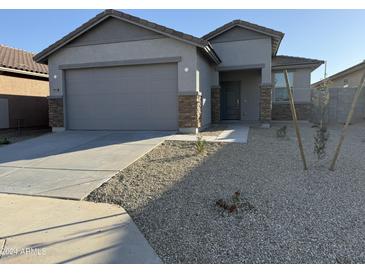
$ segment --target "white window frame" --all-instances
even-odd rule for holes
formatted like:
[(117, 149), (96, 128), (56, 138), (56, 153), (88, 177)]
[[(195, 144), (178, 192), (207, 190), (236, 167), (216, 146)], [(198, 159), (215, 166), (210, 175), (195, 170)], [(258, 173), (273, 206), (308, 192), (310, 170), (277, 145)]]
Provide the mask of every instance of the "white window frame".
[(349, 82), (347, 78), (346, 77), (343, 81), (343, 88), (348, 88), (349, 86)]
[[(276, 94), (277, 96), (277, 88), (284, 89), (285, 89), (286, 95), (287, 97), (287, 88), (286, 86), (284, 72), (282, 71), (278, 72), (275, 72), (274, 75), (274, 86), (273, 91), (272, 102), (281, 103), (288, 103), (289, 101), (289, 99), (288, 98), (283, 100), (281, 99), (277, 99)], [(292, 89), (293, 91), (294, 81), (294, 71), (288, 71), (288, 75), (289, 81)], [(277, 75), (282, 75), (283, 82), (279, 87), (276, 79)]]

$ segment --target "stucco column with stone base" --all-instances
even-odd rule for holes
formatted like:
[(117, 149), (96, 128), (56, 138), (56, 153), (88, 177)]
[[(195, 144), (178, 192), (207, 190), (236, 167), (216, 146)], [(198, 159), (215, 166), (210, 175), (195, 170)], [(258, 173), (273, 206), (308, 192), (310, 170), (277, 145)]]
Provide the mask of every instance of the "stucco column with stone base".
[(211, 111), (212, 123), (216, 123), (220, 122), (221, 119), (220, 114), (220, 99), (221, 91), (220, 86), (215, 86), (211, 88)]
[(261, 85), (260, 88), (260, 121), (266, 123), (270, 122), (271, 120), (272, 106), (272, 86), (270, 85)]
[(198, 133), (198, 131), (201, 126), (201, 117), (202, 119), (201, 110), (201, 94), (198, 93), (194, 94), (182, 94), (178, 95), (178, 105), (179, 127), (179, 131), (182, 133)]
[(63, 97), (48, 97), (49, 115), (49, 126), (53, 128), (51, 129), (54, 131), (60, 131), (64, 130), (64, 114)]

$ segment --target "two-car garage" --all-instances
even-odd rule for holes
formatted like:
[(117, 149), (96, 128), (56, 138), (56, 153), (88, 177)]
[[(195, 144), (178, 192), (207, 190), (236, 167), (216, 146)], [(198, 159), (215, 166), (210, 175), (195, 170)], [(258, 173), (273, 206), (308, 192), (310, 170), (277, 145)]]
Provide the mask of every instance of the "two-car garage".
[(33, 57), (35, 61), (48, 65), (50, 78), (50, 95), (48, 99), (49, 113), (49, 124), (54, 131), (73, 130), (144, 130), (194, 132), (210, 122), (210, 102), (209, 87), (215, 65), (221, 62), (208, 41), (114, 10), (105, 10)]
[(162, 64), (136, 65), (80, 68), (64, 70), (66, 109), (66, 125), (67, 129), (88, 130), (178, 130), (177, 93), (177, 63), (164, 63)]

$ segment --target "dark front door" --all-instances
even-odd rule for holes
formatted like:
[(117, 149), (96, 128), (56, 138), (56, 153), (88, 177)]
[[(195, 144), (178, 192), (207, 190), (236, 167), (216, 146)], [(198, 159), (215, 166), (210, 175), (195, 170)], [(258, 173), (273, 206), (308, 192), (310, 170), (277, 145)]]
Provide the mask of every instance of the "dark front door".
[(221, 82), (221, 111), (222, 119), (225, 120), (240, 120), (240, 82), (238, 81), (234, 81), (230, 82)]

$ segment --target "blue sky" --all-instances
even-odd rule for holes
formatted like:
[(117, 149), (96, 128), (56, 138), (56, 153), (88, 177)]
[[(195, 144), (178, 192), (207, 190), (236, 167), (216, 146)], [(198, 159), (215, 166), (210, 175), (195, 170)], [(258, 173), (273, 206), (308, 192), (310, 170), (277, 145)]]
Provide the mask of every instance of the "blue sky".
[[(360, 62), (365, 59), (365, 37), (364, 33), (365, 19), (365, 10), (123, 10), (126, 12), (196, 36), (201, 36), (218, 27), (234, 19), (240, 19), (248, 21), (284, 32), (285, 36), (279, 50), (279, 54), (298, 56), (320, 59), (328, 61), (328, 74), (332, 74)], [(0, 27), (0, 43), (34, 52), (38, 52), (65, 35), (98, 13), (100, 10), (0, 10), (0, 25), (5, 27)], [(324, 65), (312, 74), (312, 82), (319, 80), (323, 75)]]

